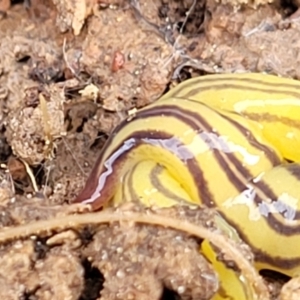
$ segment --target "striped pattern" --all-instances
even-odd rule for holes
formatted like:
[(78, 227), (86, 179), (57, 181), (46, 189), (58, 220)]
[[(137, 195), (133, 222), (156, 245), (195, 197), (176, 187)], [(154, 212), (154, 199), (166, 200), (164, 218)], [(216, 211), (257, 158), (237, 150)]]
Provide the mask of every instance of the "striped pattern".
[(300, 82), (290, 79), (267, 75), (249, 73), (251, 74), (233, 74), (209, 75), (195, 78), (187, 81), (173, 89), (167, 94), (162, 97), (162, 99), (177, 98), (199, 101), (217, 109), (235, 112), (246, 117), (259, 122), (263, 127), (263, 131), (264, 137), (276, 147), (281, 152), (284, 157), (293, 161), (300, 161), (300, 154), (296, 146), (299, 142), (300, 130)]
[(300, 273), (300, 252), (295, 245), (300, 245), (300, 164), (286, 164), (284, 159), (300, 162), (300, 83), (292, 80), (257, 74), (216, 75), (205, 76), (189, 80), (179, 85), (153, 104), (139, 111), (129, 121), (125, 120), (115, 129), (100, 155), (85, 187), (77, 198), (75, 202), (91, 203), (94, 209), (99, 209), (111, 199), (116, 203), (138, 199), (146, 205), (168, 206), (183, 203), (205, 204), (209, 207), (216, 207), (227, 222), (237, 229), (241, 236), (255, 251), (258, 268), (267, 268), (276, 270), (292, 276)]

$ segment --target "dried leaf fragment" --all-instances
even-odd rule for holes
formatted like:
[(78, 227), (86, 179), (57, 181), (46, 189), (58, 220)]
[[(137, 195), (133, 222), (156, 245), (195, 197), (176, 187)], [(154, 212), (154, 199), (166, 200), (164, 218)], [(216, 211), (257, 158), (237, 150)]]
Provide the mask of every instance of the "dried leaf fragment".
[(96, 2), (95, 0), (53, 0), (53, 3), (56, 7), (58, 11), (57, 22), (58, 26), (59, 26), (61, 31), (64, 32), (72, 28), (75, 35), (79, 35), (86, 19), (86, 18), (92, 14), (92, 10), (93, 6)]

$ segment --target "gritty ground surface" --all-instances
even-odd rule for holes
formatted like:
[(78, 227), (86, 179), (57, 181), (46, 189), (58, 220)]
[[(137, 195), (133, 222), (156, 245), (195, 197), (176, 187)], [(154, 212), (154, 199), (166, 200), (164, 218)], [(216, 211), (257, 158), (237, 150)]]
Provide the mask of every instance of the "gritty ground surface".
[[(102, 146), (111, 130), (131, 111), (154, 101), (175, 83), (195, 75), (218, 72), (251, 71), (266, 72), (300, 79), (299, 62), (300, 25), (297, 13), (297, 2), (279, 4), (278, 1), (226, 1), (203, 0), (187, 1), (158, 0), (148, 1), (81, 1), (33, 0), (11, 5), (10, 1), (0, 0), (0, 161), (0, 227), (8, 227), (58, 217), (79, 192)], [(196, 241), (185, 237), (174, 239), (178, 233), (150, 227), (103, 226), (99, 228), (71, 229), (60, 234), (56, 240), (47, 245), (45, 237), (37, 235), (31, 239), (18, 239), (1, 247), (0, 299), (98, 299), (102, 289), (102, 299), (198, 299), (210, 299), (210, 292), (217, 288), (214, 281), (198, 280), (195, 286), (190, 282), (200, 271), (215, 276), (210, 267), (197, 252)], [(124, 245), (122, 237), (127, 230), (132, 230), (133, 239), (124, 256), (114, 252), (118, 244)], [(276, 300), (285, 279), (267, 276), (272, 297)], [(188, 271), (187, 282), (182, 282), (183, 278), (173, 278), (183, 266)], [(134, 289), (124, 278), (124, 268), (129, 269), (128, 282), (135, 282), (140, 289)], [(156, 245), (149, 254), (142, 251), (144, 243)], [(134, 253), (141, 253), (142, 262), (134, 263)], [(143, 276), (144, 280), (139, 286), (136, 274)], [(156, 236), (157, 240), (147, 240), (147, 236)], [(184, 285), (188, 290), (177, 290)], [(191, 256), (183, 254), (186, 248)], [(286, 299), (293, 299), (288, 293)]]

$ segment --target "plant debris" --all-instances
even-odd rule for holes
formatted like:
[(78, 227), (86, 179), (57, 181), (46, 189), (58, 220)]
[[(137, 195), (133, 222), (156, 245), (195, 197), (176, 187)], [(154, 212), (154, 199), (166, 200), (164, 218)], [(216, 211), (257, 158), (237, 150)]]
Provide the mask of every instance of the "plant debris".
[[(103, 299), (116, 299), (120, 297), (124, 299), (160, 299), (164, 287), (169, 289), (181, 295), (183, 299), (210, 299), (218, 288), (218, 281), (213, 269), (206, 259), (199, 253), (199, 240), (206, 239), (225, 254), (230, 262), (234, 262), (246, 280), (253, 288), (255, 297), (262, 300), (268, 299), (268, 290), (259, 274), (255, 270), (251, 262), (250, 249), (241, 242), (235, 242), (221, 233), (215, 221), (216, 211), (209, 209), (192, 208), (180, 206), (166, 209), (147, 209), (136, 203), (128, 203), (112, 209), (107, 209), (98, 213), (72, 214), (69, 207), (65, 208), (65, 212), (56, 210), (57, 214), (46, 221), (32, 222), (9, 229), (0, 232), (0, 242), (4, 245), (2, 250), (7, 253), (10, 247), (16, 247), (15, 244), (5, 246), (8, 242), (28, 237), (35, 241), (37, 236), (43, 239), (50, 252), (60, 253), (59, 247), (73, 251), (78, 248), (77, 255), (92, 261), (92, 265), (101, 271), (104, 277), (104, 282), (101, 294)], [(81, 241), (76, 242), (76, 236), (70, 232), (58, 233), (59, 237), (53, 237), (51, 233), (72, 229), (77, 232), (84, 227), (89, 228), (89, 232), (78, 234)], [(67, 264), (66, 272), (61, 265), (59, 270), (66, 275), (70, 271)], [(25, 285), (21, 278), (15, 285)], [(76, 276), (72, 270), (72, 276)], [(136, 225), (141, 223), (145, 225)]]

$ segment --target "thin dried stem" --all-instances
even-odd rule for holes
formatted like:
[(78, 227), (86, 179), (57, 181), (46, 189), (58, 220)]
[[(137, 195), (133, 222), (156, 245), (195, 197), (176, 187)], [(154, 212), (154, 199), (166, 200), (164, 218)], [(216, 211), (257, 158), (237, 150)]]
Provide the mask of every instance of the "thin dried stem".
[(19, 238), (23, 238), (37, 234), (50, 232), (54, 230), (59, 230), (68, 229), (89, 224), (97, 224), (117, 222), (131, 222), (163, 226), (185, 232), (193, 236), (208, 240), (210, 242), (218, 248), (223, 250), (228, 256), (228, 257), (234, 261), (241, 271), (242, 275), (249, 284), (251, 284), (255, 295), (254, 299), (261, 300), (269, 300), (269, 293), (261, 277), (250, 263), (225, 237), (218, 233), (209, 230), (199, 225), (195, 225), (189, 222), (154, 214), (134, 212), (127, 212), (113, 211), (108, 209), (103, 211), (95, 213), (88, 213), (80, 215), (71, 215), (45, 221), (40, 221), (33, 223), (10, 228), (0, 231), (0, 242), (7, 242), (7, 241)]

